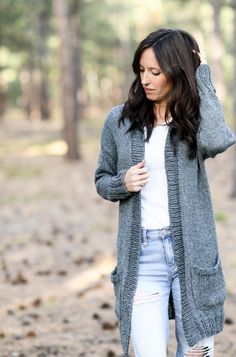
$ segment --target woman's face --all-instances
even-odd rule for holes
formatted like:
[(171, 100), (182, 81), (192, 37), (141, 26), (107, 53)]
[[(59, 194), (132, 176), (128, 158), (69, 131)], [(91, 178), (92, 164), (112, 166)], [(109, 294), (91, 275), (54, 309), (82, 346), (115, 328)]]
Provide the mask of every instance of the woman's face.
[(162, 72), (160, 68), (152, 48), (148, 48), (144, 50), (140, 58), (140, 74), (141, 82), (145, 92), (148, 99), (155, 102), (159, 102), (166, 101), (167, 97), (166, 96), (169, 92), (172, 86), (168, 82), (165, 76)]

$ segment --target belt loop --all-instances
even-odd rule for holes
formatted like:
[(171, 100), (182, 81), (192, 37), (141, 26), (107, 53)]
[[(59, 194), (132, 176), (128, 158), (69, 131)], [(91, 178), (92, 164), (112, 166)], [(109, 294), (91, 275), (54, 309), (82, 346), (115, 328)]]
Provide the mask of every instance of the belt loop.
[(161, 233), (162, 239), (165, 235), (170, 234), (170, 227), (169, 226), (161, 228)]
[(143, 243), (142, 241), (143, 246), (147, 246), (148, 244), (147, 234), (147, 230), (145, 229), (143, 229)]

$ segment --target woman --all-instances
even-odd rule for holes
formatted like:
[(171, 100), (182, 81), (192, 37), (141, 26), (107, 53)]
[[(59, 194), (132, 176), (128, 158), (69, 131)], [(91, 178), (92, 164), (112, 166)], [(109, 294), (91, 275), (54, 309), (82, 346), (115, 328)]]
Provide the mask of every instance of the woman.
[(191, 35), (184, 31), (171, 29), (159, 29), (146, 37), (139, 45), (134, 55), (133, 66), (135, 77), (125, 104), (114, 107), (110, 112), (104, 124), (101, 139), (101, 148), (95, 178), (97, 191), (103, 198), (114, 202), (119, 201), (119, 221), (117, 245), (117, 264), (111, 274), (111, 279), (114, 285), (116, 300), (115, 312), (119, 322), (120, 334), (124, 357), (129, 356), (129, 342), (130, 336), (136, 357), (166, 357), (169, 329), (168, 319), (175, 319), (175, 328), (177, 343), (176, 357), (205, 356), (214, 357), (214, 335), (222, 331), (224, 320), (224, 303), (226, 295), (225, 281), (219, 256), (213, 211), (204, 160), (224, 151), (236, 142), (235, 137), (225, 122), (223, 112), (211, 80), (210, 69), (201, 54), (197, 43)]

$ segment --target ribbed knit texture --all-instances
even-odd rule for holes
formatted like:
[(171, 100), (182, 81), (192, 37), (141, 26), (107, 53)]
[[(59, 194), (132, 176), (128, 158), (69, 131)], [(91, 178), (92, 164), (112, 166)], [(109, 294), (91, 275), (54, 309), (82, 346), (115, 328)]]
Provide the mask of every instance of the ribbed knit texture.
[[(196, 159), (190, 161), (187, 156), (187, 148), (184, 142), (179, 142), (175, 157), (170, 138), (170, 128), (169, 128), (165, 146), (165, 164), (168, 186), (168, 202), (171, 230), (173, 237), (174, 256), (178, 267), (180, 281), (183, 327), (188, 344), (192, 346), (204, 337), (214, 335), (223, 329), (224, 317), (224, 311), (223, 306), (226, 295), (226, 287), (218, 250), (214, 218), (210, 192), (204, 163), (204, 159), (212, 157), (225, 150), (236, 142), (235, 136), (225, 122), (222, 110), (210, 77), (210, 69), (208, 65), (200, 65), (197, 70), (196, 77), (201, 101), (200, 106), (200, 124), (197, 137), (198, 143), (198, 154)], [(119, 201), (119, 223), (117, 241), (117, 264), (111, 274), (111, 279), (114, 285), (116, 299), (115, 310), (119, 323), (121, 342), (124, 357), (129, 357), (129, 346), (133, 297), (136, 290), (139, 255), (142, 236), (141, 225), (141, 193), (130, 193), (123, 182), (127, 169), (143, 160), (145, 147), (144, 134), (139, 130), (134, 130), (130, 133), (125, 134), (130, 122), (126, 117), (125, 126), (118, 127), (118, 120), (124, 105), (113, 107), (105, 122), (101, 138), (101, 148), (95, 178), (97, 192), (105, 199), (113, 201)], [(172, 295), (170, 293), (169, 304), (169, 319), (174, 318), (174, 309)]]
[(170, 228), (172, 233), (173, 239), (173, 246), (175, 259), (178, 267), (179, 277), (181, 289), (182, 313), (182, 320), (185, 332), (188, 336), (185, 337), (188, 339), (190, 345), (192, 345), (201, 338), (201, 334), (199, 333), (199, 329), (196, 323), (196, 320), (193, 319), (187, 297), (187, 290), (185, 280), (185, 261), (183, 258), (185, 253), (184, 248), (182, 233), (181, 217), (180, 208), (179, 188), (178, 173), (178, 166), (177, 157), (175, 157), (170, 140), (169, 135), (166, 142), (166, 169), (168, 184), (168, 198), (169, 204), (170, 224)]

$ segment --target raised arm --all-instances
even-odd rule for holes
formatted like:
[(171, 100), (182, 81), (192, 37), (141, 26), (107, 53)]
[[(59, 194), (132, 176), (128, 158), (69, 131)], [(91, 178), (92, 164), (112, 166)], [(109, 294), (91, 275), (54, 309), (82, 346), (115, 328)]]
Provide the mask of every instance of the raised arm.
[(228, 126), (225, 120), (223, 110), (220, 102), (216, 94), (216, 91), (212, 83), (211, 77), (211, 73), (209, 65), (205, 63), (206, 64), (200, 64), (196, 72), (196, 78), (200, 100), (200, 121), (197, 136), (198, 147), (201, 154), (204, 159), (211, 157), (212, 158), (218, 154), (223, 152), (232, 145), (236, 143), (236, 139), (234, 134)]

